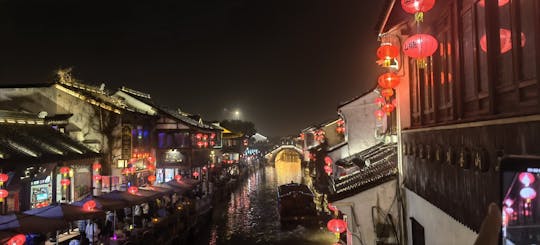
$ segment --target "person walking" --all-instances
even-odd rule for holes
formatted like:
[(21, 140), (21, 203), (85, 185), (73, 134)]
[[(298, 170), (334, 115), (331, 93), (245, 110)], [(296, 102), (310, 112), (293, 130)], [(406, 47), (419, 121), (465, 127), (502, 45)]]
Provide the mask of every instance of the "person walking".
[(85, 232), (86, 230), (86, 236), (89, 241), (89, 244), (93, 245), (95, 244), (99, 244), (99, 238), (100, 230), (97, 224), (92, 221), (90, 221), (86, 226)]

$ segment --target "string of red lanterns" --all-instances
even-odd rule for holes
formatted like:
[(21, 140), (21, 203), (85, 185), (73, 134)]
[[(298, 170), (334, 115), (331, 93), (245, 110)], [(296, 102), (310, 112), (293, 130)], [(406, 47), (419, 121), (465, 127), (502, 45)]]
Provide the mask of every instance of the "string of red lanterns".
[(405, 12), (412, 14), (414, 14), (415, 21), (419, 22), (423, 22), (424, 12), (426, 12), (433, 8), (434, 4), (435, 4), (435, 0), (401, 0), (401, 5)]

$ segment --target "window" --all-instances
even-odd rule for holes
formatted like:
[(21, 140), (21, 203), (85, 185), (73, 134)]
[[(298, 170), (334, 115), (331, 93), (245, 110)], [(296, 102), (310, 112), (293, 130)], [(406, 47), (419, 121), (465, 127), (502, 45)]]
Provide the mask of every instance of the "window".
[(424, 228), (418, 221), (411, 217), (410, 220), (411, 220), (412, 240), (412, 244), (415, 245), (425, 245), (425, 233)]

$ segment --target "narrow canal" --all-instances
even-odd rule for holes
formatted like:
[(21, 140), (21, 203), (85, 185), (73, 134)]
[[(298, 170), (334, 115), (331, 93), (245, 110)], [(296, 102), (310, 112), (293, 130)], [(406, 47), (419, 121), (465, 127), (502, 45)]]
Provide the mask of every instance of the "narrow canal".
[(263, 244), (332, 244), (335, 240), (334, 236), (324, 228), (326, 224), (321, 224), (321, 227), (313, 227), (309, 228), (301, 226), (293, 228), (282, 229), (280, 224), (277, 206), (277, 187), (281, 184), (302, 181), (302, 171), (299, 162), (290, 162), (277, 160), (275, 166), (262, 166), (254, 172), (232, 193), (228, 202), (214, 207), (212, 218), (208, 226), (198, 234), (197, 239), (193, 244), (200, 245), (245, 244)]

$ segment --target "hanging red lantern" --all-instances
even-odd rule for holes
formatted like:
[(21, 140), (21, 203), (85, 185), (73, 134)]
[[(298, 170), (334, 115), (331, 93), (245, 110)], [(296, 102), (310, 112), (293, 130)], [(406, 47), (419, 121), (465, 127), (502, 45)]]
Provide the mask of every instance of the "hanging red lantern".
[(384, 118), (385, 112), (380, 109), (379, 109), (375, 111), (375, 115), (378, 120), (382, 120), (383, 116)]
[(399, 53), (399, 51), (397, 47), (389, 43), (383, 43), (377, 50), (377, 54), (378, 58), (384, 60), (383, 63), (383, 67), (388, 67), (391, 65), (391, 61), (397, 57), (398, 57)]
[(129, 173), (129, 168), (124, 168), (123, 170), (122, 168), (121, 174), (124, 175), (128, 175)]
[(216, 165), (212, 163), (210, 166), (212, 168), (216, 167), (214, 166)]
[(21, 234), (19, 234), (14, 236), (5, 244), (10, 245), (21, 245), (25, 244), (26, 240), (26, 239), (25, 235)]
[(525, 187), (520, 190), (520, 196), (528, 201), (529, 201), (535, 198), (537, 194), (535, 190), (529, 187)]
[(197, 144), (197, 145), (200, 149), (201, 147), (202, 149), (203, 143), (202, 141), (198, 141)]
[[(509, 3), (510, 0), (498, 0), (498, 7), (501, 7)], [(478, 3), (479, 6), (484, 7), (485, 7), (485, 0), (480, 0)]]
[(328, 165), (325, 165), (324, 168), (325, 173), (329, 174), (328, 175), (332, 174), (333, 170), (332, 172), (332, 167)]
[[(500, 38), (500, 53), (503, 54), (511, 50), (512, 48), (512, 34), (511, 30), (503, 28), (502, 29), (501, 27), (499, 36)], [(481, 49), (485, 52), (487, 52), (487, 41), (486, 34), (485, 34), (481, 37), (480, 41), (480, 45)], [(521, 36), (521, 47), (524, 47), (526, 43), (526, 37), (524, 33), (522, 31)]]
[(137, 194), (139, 190), (138, 187), (134, 186), (132, 186), (128, 188), (128, 193), (133, 194), (133, 195)]
[(62, 188), (67, 188), (67, 185), (68, 187), (71, 183), (70, 179), (62, 179), (60, 182), (60, 184), (64, 187)]
[(156, 169), (155, 165), (151, 164), (147, 164), (146, 167), (149, 171), (155, 171)]
[(96, 206), (96, 202), (93, 200), (90, 200), (86, 201), (83, 205), (83, 210), (90, 211), (94, 210)]
[(99, 163), (97, 162), (93, 164), (92, 167), (94, 171), (99, 171), (101, 169), (102, 165)]
[(524, 172), (518, 175), (520, 176), (518, 177), (520, 181), (523, 185), (528, 186), (533, 183), (535, 182), (535, 178), (533, 174), (526, 172)]
[(66, 176), (70, 171), (70, 168), (68, 167), (61, 167), (59, 171), (62, 175)]
[(199, 172), (196, 171), (191, 174), (196, 178), (200, 175)]
[(383, 105), (382, 109), (387, 115), (391, 115), (390, 114), (395, 108), (396, 107), (392, 104), (385, 104), (386, 105)]
[(147, 178), (150, 183), (154, 183), (156, 180), (156, 176), (154, 175), (149, 175)]
[(101, 175), (97, 174), (93, 176), (93, 178), (96, 182), (101, 181), (102, 177)]
[(8, 175), (4, 173), (0, 173), (0, 186), (3, 186), (4, 183), (8, 181), (9, 177)]
[(327, 165), (331, 165), (333, 162), (333, 161), (329, 156), (325, 156), (324, 159), (325, 164)]
[(406, 39), (403, 45), (403, 52), (409, 57), (417, 59), (417, 64), (419, 68), (425, 68), (427, 64), (426, 62), (426, 58), (434, 54), (438, 47), (438, 41), (432, 36), (428, 34), (416, 34)]
[(327, 224), (327, 226), (328, 230), (334, 233), (341, 233), (346, 231), (347, 229), (347, 225), (345, 221), (341, 219), (331, 219)]
[(329, 210), (333, 212), (337, 211), (338, 210), (336, 206), (331, 203), (327, 203), (329, 204), (327, 205)]
[(211, 139), (213, 139), (217, 136), (216, 135), (215, 133), (211, 133), (210, 136)]
[(0, 202), (3, 202), (5, 198), (9, 195), (9, 192), (8, 191), (4, 189), (0, 189)]
[(393, 89), (389, 88), (385, 88), (387, 89), (382, 89), (381, 91), (381, 95), (387, 99), (389, 99), (392, 95), (393, 97), (394, 93)]
[(514, 202), (515, 201), (509, 198), (508, 198), (504, 200), (504, 204), (509, 207), (513, 205)]
[(202, 138), (202, 134), (201, 133), (197, 133), (196, 136), (197, 139), (201, 139)]
[(401, 5), (405, 12), (415, 15), (415, 19), (418, 23), (423, 21), (423, 13), (428, 11), (433, 8), (434, 4), (435, 4), (435, 0), (401, 0)]
[(382, 97), (377, 97), (375, 100), (375, 102), (379, 107), (383, 105), (385, 103), (385, 99)]
[(379, 86), (386, 89), (387, 88), (395, 88), (400, 83), (400, 79), (395, 73), (389, 72), (387, 73), (385, 73), (379, 76), (378, 81)]
[(174, 179), (178, 182), (180, 182), (182, 178), (183, 177), (179, 174), (178, 174), (174, 176)]

